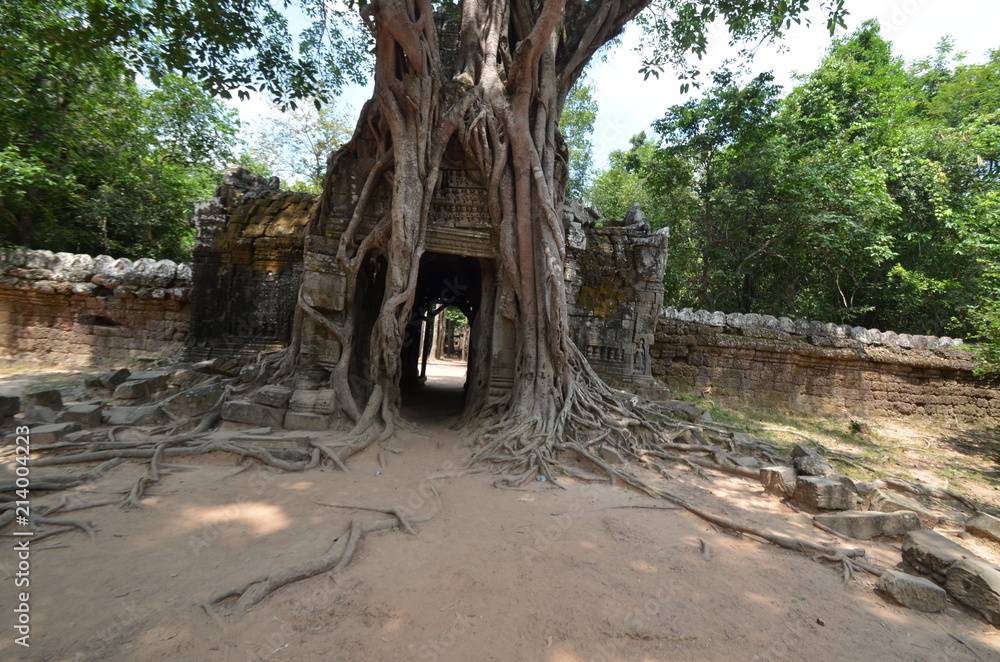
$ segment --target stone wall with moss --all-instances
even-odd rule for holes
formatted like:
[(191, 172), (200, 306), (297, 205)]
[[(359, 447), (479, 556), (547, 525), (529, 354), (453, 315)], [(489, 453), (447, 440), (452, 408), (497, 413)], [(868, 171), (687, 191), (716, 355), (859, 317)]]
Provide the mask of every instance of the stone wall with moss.
[(608, 220), (598, 227), (596, 212), (584, 209), (569, 201), (564, 212), (564, 224), (567, 228), (567, 252), (566, 279), (570, 336), (598, 374), (611, 383), (632, 389), (652, 382), (652, 364), (649, 351), (653, 344), (658, 313), (663, 303), (663, 278), (667, 257), (667, 229), (652, 232), (637, 205), (620, 221)]
[(277, 178), (265, 179), (238, 167), (228, 170), (213, 199), (197, 204), (192, 221), (197, 233), (192, 255), (193, 288), (190, 338), (185, 349), (186, 359), (202, 359), (218, 356), (247, 355), (283, 347), (290, 341), (296, 300), (302, 275), (305, 230), (317, 201), (317, 196), (279, 190)]
[(961, 340), (944, 337), (915, 336), (864, 328), (750, 314), (746, 315), (666, 308), (660, 316), (652, 352), (654, 377), (679, 394), (708, 397), (714, 401), (782, 410), (836, 410), (858, 415), (927, 415), (962, 421), (1000, 420), (1000, 383), (975, 376), (973, 363)]
[(120, 362), (137, 355), (178, 356), (188, 335), (191, 292), (191, 266), (170, 261), (116, 259), (105, 255), (95, 257), (38, 250), (0, 251), (0, 358), (81, 366)]

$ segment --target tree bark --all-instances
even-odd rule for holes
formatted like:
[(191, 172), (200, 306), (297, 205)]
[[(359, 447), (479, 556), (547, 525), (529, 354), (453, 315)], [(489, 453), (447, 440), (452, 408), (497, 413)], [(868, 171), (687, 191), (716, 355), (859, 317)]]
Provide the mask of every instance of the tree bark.
[[(350, 391), (348, 362), (358, 341), (355, 323), (333, 321), (300, 297), (300, 309), (341, 343), (343, 358), (331, 377), (344, 413), (356, 420), (355, 434), (384, 439), (396, 428), (400, 399), (400, 355), (412, 313), (420, 259), (424, 250), (430, 206), (446, 150), (457, 143), (484, 181), (496, 255), (499, 313), (515, 324), (517, 357), (513, 389), (503, 404), (474, 412), (485, 427), (483, 458), (512, 460), (518, 476), (546, 470), (561, 444), (611, 424), (625, 430), (628, 417), (570, 340), (564, 276), (565, 246), (561, 214), (567, 171), (565, 150), (557, 128), (565, 98), (593, 54), (648, 4), (648, 0), (589, 2), (577, 0), (463, 0), (459, 12), (458, 47), (444, 62), (436, 23), (429, 0), (376, 0), (362, 9), (362, 17), (376, 40), (375, 93), (362, 112), (353, 140), (330, 159), (321, 202), (310, 230), (320, 234), (329, 216), (338, 160), (346, 155), (375, 160), (341, 240), (337, 258), (346, 277), (347, 311), (358, 308), (357, 275), (373, 254), (385, 258), (385, 290), (367, 357), (367, 379), (371, 387), (363, 394)], [(367, 232), (360, 232), (363, 216), (378, 187), (391, 188), (390, 211)]]

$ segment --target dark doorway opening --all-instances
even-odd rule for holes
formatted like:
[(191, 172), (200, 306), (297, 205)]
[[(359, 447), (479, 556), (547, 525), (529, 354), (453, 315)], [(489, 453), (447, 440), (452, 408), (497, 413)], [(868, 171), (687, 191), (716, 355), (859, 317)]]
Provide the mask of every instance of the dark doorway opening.
[(384, 297), (387, 268), (387, 262), (381, 252), (372, 250), (365, 258), (364, 263), (357, 276), (356, 299), (361, 307), (355, 318), (354, 334), (355, 341), (351, 358), (349, 381), (354, 398), (358, 402), (366, 402), (373, 391), (373, 386), (368, 377), (367, 362), (371, 349), (371, 340)]
[(411, 322), (408, 327), (401, 358), (403, 371), (401, 385), (404, 406), (408, 417), (417, 418), (432, 409), (436, 415), (460, 414), (464, 407), (475, 356), (474, 347), (476, 341), (472, 330), (481, 307), (482, 295), (482, 267), (478, 258), (436, 253), (425, 253), (421, 260)]

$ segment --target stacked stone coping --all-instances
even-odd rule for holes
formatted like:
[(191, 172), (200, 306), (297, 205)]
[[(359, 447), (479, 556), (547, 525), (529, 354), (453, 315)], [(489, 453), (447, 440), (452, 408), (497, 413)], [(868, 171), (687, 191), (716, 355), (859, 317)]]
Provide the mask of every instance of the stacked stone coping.
[(673, 307), (667, 307), (661, 311), (661, 319), (693, 323), (716, 327), (749, 330), (765, 330), (781, 332), (798, 336), (856, 340), (862, 345), (881, 346), (892, 348), (940, 351), (958, 348), (964, 345), (963, 340), (947, 337), (901, 334), (891, 331), (883, 332), (877, 329), (868, 329), (858, 326), (841, 325), (784, 317), (776, 318), (770, 315), (731, 313), (684, 308), (679, 310)]
[(0, 288), (69, 295), (94, 296), (112, 296), (125, 298), (170, 299), (183, 302), (190, 299), (192, 286), (191, 265), (187, 263), (178, 264), (170, 260), (156, 260), (142, 258), (135, 261), (103, 255), (94, 257), (84, 254), (56, 253), (46, 250), (17, 249), (10, 251), (0, 251)]

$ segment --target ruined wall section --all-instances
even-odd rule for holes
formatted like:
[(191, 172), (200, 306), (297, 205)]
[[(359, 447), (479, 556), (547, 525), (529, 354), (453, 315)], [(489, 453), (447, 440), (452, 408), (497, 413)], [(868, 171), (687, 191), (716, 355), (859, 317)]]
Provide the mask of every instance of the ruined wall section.
[(652, 351), (654, 377), (675, 391), (730, 402), (783, 410), (845, 410), (858, 415), (904, 415), (921, 414), (967, 421), (1000, 420), (1000, 383), (977, 378), (961, 339), (900, 334), (856, 327), (752, 314), (736, 314), (668, 308), (661, 314)]
[(564, 223), (567, 228), (567, 256), (566, 273), (570, 336), (598, 374), (611, 383), (632, 388), (636, 385), (651, 385), (653, 377), (651, 355), (658, 312), (663, 304), (663, 278), (667, 257), (668, 230), (652, 232), (644, 220), (638, 206), (634, 206), (622, 221), (597, 225), (597, 214), (569, 201), (564, 212)]
[(194, 289), (192, 297), (191, 331), (184, 355), (186, 359), (195, 360), (221, 356), (247, 356), (285, 346), (290, 341), (296, 300), (302, 276), (304, 230), (319, 197), (308, 194), (280, 191), (277, 178), (265, 179), (236, 166), (228, 170), (213, 199), (197, 204), (191, 221), (197, 231), (192, 268)]
[(192, 283), (190, 265), (164, 260), (139, 259), (133, 262), (129, 259), (34, 250), (0, 251), (0, 356), (7, 359), (60, 363), (80, 366), (116, 362), (138, 355), (177, 356), (188, 334)]

